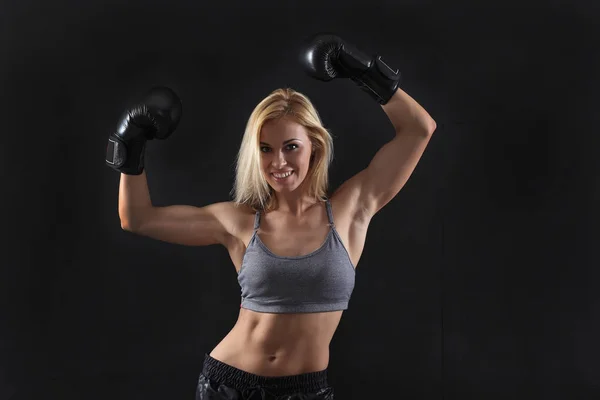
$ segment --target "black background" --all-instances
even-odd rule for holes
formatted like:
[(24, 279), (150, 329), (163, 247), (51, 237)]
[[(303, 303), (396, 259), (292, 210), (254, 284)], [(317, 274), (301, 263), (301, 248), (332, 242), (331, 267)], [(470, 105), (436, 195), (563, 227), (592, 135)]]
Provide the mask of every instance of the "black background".
[(104, 165), (106, 142), (123, 110), (155, 83), (170, 86), (180, 95), (185, 109), (178, 130), (168, 141), (149, 143), (146, 165), (154, 205), (187, 204), (200, 206), (230, 199), (235, 158), (249, 113), (261, 99), (278, 87), (291, 87), (309, 96), (335, 140), (335, 160), (330, 168), (332, 189), (365, 167), (379, 148), (394, 136), (393, 127), (379, 106), (349, 81), (318, 82), (304, 75), (295, 59), (301, 39), (316, 32), (333, 31), (367, 53), (380, 54), (404, 76), (402, 87), (430, 113), (438, 127), (415, 172), (401, 193), (372, 220), (351, 303), (332, 342), (329, 377), (339, 399), (591, 399), (600, 398), (600, 316), (598, 230), (598, 165), (594, 157), (598, 143), (599, 13), (597, 3), (525, 2), (372, 1), (367, 2), (269, 1), (203, 3), (198, 1), (35, 1), (4, 3), (0, 14), (1, 160), (3, 231), (0, 285), (0, 399), (193, 399), (202, 359), (234, 325), (239, 308), (239, 289), (234, 268), (224, 247), (194, 248), (167, 244), (121, 231), (117, 209), (119, 174)]

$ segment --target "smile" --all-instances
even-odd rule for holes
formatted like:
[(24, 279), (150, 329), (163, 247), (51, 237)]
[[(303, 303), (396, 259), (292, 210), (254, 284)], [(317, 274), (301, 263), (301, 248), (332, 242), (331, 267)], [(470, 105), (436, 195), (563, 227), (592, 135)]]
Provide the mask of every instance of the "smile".
[(272, 176), (279, 180), (284, 179), (292, 175), (294, 171), (288, 171), (290, 172), (282, 173), (272, 173)]

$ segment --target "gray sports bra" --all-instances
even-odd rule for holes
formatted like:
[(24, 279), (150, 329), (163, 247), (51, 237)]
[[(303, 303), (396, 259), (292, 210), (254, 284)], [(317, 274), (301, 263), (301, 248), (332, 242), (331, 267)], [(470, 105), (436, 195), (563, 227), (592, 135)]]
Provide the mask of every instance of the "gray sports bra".
[(276, 255), (270, 251), (257, 234), (260, 223), (260, 212), (256, 213), (253, 234), (245, 252), (238, 278), (241, 289), (241, 307), (259, 312), (280, 313), (296, 313), (323, 312), (347, 309), (349, 301), (355, 285), (355, 269), (335, 227), (330, 203), (327, 198), (326, 205), (330, 228), (327, 238), (321, 247), (307, 255), (288, 257)]

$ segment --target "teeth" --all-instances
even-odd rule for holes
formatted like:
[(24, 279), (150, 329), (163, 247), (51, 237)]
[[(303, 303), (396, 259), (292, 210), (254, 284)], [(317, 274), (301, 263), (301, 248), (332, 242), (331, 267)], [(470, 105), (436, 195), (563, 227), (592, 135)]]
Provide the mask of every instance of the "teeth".
[(283, 178), (287, 177), (291, 175), (293, 171), (290, 171), (290, 172), (283, 174), (272, 174), (277, 178)]

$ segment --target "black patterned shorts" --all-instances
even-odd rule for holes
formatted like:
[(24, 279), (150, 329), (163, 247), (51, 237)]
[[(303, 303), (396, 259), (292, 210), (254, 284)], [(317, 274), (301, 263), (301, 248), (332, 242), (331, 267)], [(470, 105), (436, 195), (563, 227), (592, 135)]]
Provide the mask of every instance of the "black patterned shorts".
[(267, 377), (256, 375), (243, 371), (213, 358), (206, 354), (202, 370), (198, 382), (196, 393), (196, 400), (334, 400), (333, 388), (328, 385), (327, 378), (327, 370), (297, 375), (278, 377)]

